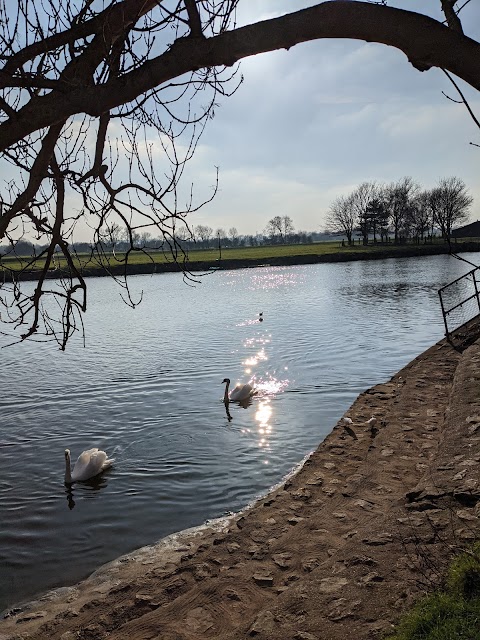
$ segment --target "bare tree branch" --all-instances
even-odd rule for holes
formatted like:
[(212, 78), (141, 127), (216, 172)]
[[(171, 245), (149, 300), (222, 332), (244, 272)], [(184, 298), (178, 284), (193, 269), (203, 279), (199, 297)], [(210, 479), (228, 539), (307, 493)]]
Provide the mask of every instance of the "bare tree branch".
[(460, 20), (457, 13), (454, 8), (457, 0), (441, 0), (442, 10), (446, 18), (448, 25), (451, 29), (463, 34), (463, 28)]
[[(198, 39), (180, 38), (162, 55), (152, 59), (120, 77), (115, 77), (101, 85), (82, 85), (77, 82), (67, 95), (53, 91), (45, 95), (35, 97), (19, 110), (15, 119), (9, 119), (0, 126), (0, 152), (16, 141), (39, 129), (78, 113), (86, 113), (94, 117), (128, 102), (162, 84), (191, 71), (225, 65), (231, 66), (244, 57), (281, 48), (289, 48), (301, 42), (323, 38), (342, 38), (359, 39), (386, 44), (402, 50), (416, 69), (424, 71), (434, 66), (446, 69), (480, 90), (480, 44), (424, 15), (369, 3), (335, 0), (284, 16), (231, 31), (212, 38)], [(106, 47), (106, 42), (88, 51), (89, 71), (98, 63), (102, 49)], [(118, 37), (121, 26), (116, 22), (110, 25), (109, 40)], [(73, 65), (85, 72), (76, 58)]]
[[(20, 333), (21, 339), (42, 335), (55, 339), (63, 350), (72, 334), (83, 329), (81, 313), (86, 309), (85, 264), (100, 266), (118, 281), (128, 304), (138, 304), (129, 291), (127, 277), (129, 263), (138, 252), (161, 251), (182, 268), (188, 281), (188, 256), (180, 237), (192, 234), (187, 217), (214, 197), (219, 184), (216, 170), (211, 191), (198, 198), (186, 170), (208, 121), (213, 117), (218, 97), (231, 95), (239, 85), (236, 63), (245, 57), (323, 38), (349, 38), (385, 44), (403, 51), (413, 66), (423, 71), (435, 66), (444, 69), (467, 107), (466, 100), (451, 77), (455, 75), (480, 91), (480, 44), (463, 35), (454, 0), (441, 0), (448, 26), (421, 14), (372, 3), (336, 0), (243, 27), (234, 26), (238, 0), (110, 0), (104, 2), (59, 0), (0, 2), (0, 153), (13, 178), (0, 183), (0, 238), (8, 254), (0, 257), (5, 282), (0, 287), (2, 321)], [(81, 255), (71, 243), (81, 224), (91, 230), (91, 241)], [(33, 269), (39, 278), (34, 291), (25, 292), (20, 283)], [(281, 237), (289, 236), (288, 216), (279, 216)]]
[(201, 21), (199, 13), (196, 4), (195, 0), (184, 0), (185, 4), (188, 14), (188, 20), (192, 37), (203, 37)]
[[(480, 128), (480, 122), (476, 116), (458, 85), (449, 73), (444, 69), (442, 70), (448, 78), (455, 88), (461, 99), (460, 101), (455, 101), (456, 102), (464, 104), (468, 112), (478, 128)], [(443, 92), (442, 92), (447, 98), (454, 101), (452, 98), (451, 98)]]

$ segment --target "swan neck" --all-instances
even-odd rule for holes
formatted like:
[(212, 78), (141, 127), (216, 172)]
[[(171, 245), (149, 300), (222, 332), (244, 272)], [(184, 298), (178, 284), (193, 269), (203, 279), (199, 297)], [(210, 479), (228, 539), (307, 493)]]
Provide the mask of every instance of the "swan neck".
[(228, 391), (229, 389), (229, 384), (227, 381), (225, 384), (224, 400), (224, 404), (225, 402), (227, 404), (229, 401)]
[(70, 457), (66, 456), (65, 462), (66, 460), (65, 477), (65, 483), (69, 484), (70, 483), (72, 482), (71, 473)]

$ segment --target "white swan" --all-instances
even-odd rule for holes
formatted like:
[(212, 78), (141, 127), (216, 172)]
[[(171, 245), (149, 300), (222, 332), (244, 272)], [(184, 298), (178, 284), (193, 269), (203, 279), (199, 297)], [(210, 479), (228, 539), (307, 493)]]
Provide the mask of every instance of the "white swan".
[(229, 393), (230, 378), (225, 378), (221, 383), (226, 383), (224, 397), (224, 402), (227, 403), (230, 401), (233, 402), (240, 402), (246, 399), (255, 394), (255, 390), (250, 384), (238, 385)]
[(71, 469), (70, 452), (69, 448), (65, 450), (65, 461), (66, 465), (65, 472), (65, 483), (70, 484), (77, 481), (85, 481), (101, 473), (113, 464), (114, 459), (109, 459), (106, 453), (95, 448), (81, 452), (72, 471)]

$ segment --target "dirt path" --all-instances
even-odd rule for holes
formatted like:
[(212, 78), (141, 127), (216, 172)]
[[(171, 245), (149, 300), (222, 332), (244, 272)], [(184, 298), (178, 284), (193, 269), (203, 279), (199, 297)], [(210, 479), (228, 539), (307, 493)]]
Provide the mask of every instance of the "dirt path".
[[(382, 637), (405, 607), (438, 582), (450, 554), (479, 536), (480, 505), (480, 339), (461, 354), (442, 341), (421, 355), (385, 384), (378, 385), (360, 395), (347, 414), (354, 422), (348, 427), (339, 423), (297, 474), (242, 515), (200, 534), (179, 536), (174, 550), (158, 544), (113, 563), (79, 586), (59, 591), (55, 599), (49, 598), (0, 622), (0, 640), (13, 638), (74, 640), (79, 639), (180, 640), (264, 638), (279, 640), (344, 640)], [(373, 415), (378, 419), (373, 429), (366, 421)]]

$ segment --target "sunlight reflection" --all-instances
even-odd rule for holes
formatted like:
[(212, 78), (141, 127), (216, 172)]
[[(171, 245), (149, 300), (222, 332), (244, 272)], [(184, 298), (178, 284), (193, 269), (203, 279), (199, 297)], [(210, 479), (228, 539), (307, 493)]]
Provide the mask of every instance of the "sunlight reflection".
[(257, 365), (260, 361), (264, 361), (268, 360), (268, 357), (265, 351), (265, 347), (262, 347), (258, 353), (253, 356), (251, 356), (244, 361), (243, 364), (247, 366), (253, 366)]
[(259, 395), (263, 396), (272, 396), (282, 392), (288, 387), (289, 383), (288, 379), (281, 380), (271, 376), (269, 378), (261, 380), (255, 380), (255, 387)]
[(283, 267), (276, 267), (260, 272), (256, 271), (254, 276), (251, 280), (250, 285), (250, 290), (256, 290), (260, 289), (265, 290), (277, 289), (283, 287), (290, 287), (295, 286), (303, 279), (303, 275), (301, 271), (296, 271)]
[[(263, 325), (259, 325), (257, 316), (254, 322), (247, 319), (235, 326), (242, 327), (256, 324), (256, 330), (244, 332), (250, 334), (242, 336), (243, 357), (241, 361), (244, 371), (244, 376), (254, 388), (255, 392), (251, 399), (250, 405), (254, 410), (254, 426), (251, 430), (245, 427), (240, 430), (261, 453), (262, 464), (270, 464), (268, 459), (272, 447), (274, 408), (273, 399), (285, 391), (290, 384), (290, 380), (285, 378), (288, 367), (283, 362), (278, 362), (272, 368), (270, 361), (272, 357), (271, 346), (274, 339), (271, 329), (266, 331)], [(257, 282), (253, 285), (265, 288), (273, 288), (283, 285), (295, 283), (295, 277), (290, 273), (275, 270), (275, 272), (265, 273), (258, 277)], [(242, 348), (234, 353), (241, 355)]]
[(258, 447), (269, 448), (270, 444), (267, 439), (267, 436), (271, 434), (271, 427), (270, 422), (272, 415), (271, 398), (262, 398), (259, 403), (255, 415), (255, 419), (258, 423), (258, 433), (260, 437), (258, 443)]
[(259, 323), (258, 318), (254, 318), (256, 319), (249, 319), (235, 324), (236, 327), (241, 327), (254, 325), (258, 325)]
[(265, 429), (265, 427), (268, 427), (268, 423), (271, 417), (272, 413), (272, 409), (270, 405), (270, 399), (262, 399), (259, 404), (259, 406), (256, 412), (255, 417), (256, 420), (259, 424), (261, 428)]

